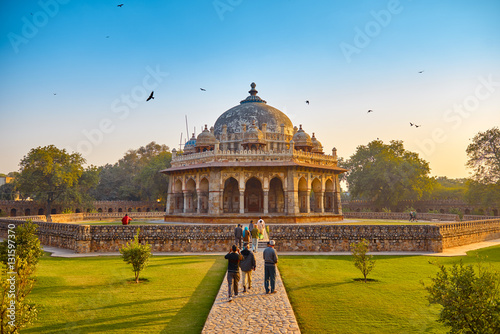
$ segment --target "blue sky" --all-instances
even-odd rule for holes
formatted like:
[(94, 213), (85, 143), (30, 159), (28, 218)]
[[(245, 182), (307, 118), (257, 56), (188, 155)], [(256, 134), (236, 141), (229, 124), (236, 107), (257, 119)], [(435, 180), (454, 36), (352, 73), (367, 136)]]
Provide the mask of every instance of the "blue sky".
[[(60, 148), (82, 153), (88, 164), (99, 165), (116, 162), (129, 149), (135, 149), (152, 141), (178, 148), (181, 134), (186, 138), (185, 116), (187, 115), (190, 135), (206, 124), (213, 125), (219, 115), (245, 98), (252, 82), (257, 84), (258, 95), (287, 114), (295, 125), (302, 124), (305, 132), (314, 133), (329, 153), (335, 146), (340, 156), (348, 158), (358, 147), (378, 138), (384, 141), (403, 140), (406, 149), (417, 152), (430, 164), (432, 176), (467, 177), (465, 150), (473, 135), (500, 124), (500, 1), (305, 1), (293, 0), (267, 1), (253, 0), (177, 1), (24, 1), (2, 0), (0, 6), (0, 173), (16, 172), (20, 160), (31, 148), (53, 144)], [(145, 103), (145, 95), (155, 90), (155, 99)], [(409, 121), (422, 127), (410, 127)]]

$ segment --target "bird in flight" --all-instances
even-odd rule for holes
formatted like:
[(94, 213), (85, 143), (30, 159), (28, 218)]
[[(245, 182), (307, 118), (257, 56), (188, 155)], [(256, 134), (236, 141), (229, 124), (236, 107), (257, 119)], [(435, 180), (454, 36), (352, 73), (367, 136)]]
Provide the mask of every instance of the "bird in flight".
[(417, 128), (421, 126), (422, 125), (417, 125), (415, 124), (416, 129)]
[(373, 110), (368, 110), (367, 113), (373, 112)]
[(304, 101), (307, 102), (305, 103), (309, 105), (309, 100)]
[(199, 88), (201, 89), (200, 90), (205, 91), (207, 90), (203, 88)]
[(153, 96), (154, 92), (153, 90), (149, 96), (146, 101), (148, 101), (155, 98)]
[(420, 74), (424, 72), (424, 70), (422, 70), (417, 73), (421, 73)]
[(55, 93), (53, 93), (53, 95), (58, 95)]
[(118, 5), (117, 6), (117, 7), (121, 7), (125, 4), (120, 4)]
[(413, 126), (414, 124), (410, 122), (410, 126)]

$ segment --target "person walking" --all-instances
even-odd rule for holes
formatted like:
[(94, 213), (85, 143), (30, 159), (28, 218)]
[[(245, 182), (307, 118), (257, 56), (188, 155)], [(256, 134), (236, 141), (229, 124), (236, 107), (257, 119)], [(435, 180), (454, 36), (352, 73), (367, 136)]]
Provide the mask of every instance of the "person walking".
[(265, 240), (269, 240), (269, 237), (267, 233), (265, 222), (262, 218), (263, 217), (259, 217), (259, 219), (257, 223), (259, 230), (262, 235), (262, 237), (261, 239)]
[(267, 248), (263, 251), (263, 256), (265, 263), (265, 277), (264, 282), (266, 294), (272, 293), (276, 292), (275, 288), (276, 276), (276, 266), (278, 262), (278, 258), (275, 248), (274, 250), (275, 244), (275, 240), (270, 240), (267, 244)]
[(235, 244), (238, 245), (239, 248), (241, 248), (242, 242), (243, 231), (241, 227), (241, 224), (238, 224), (234, 231), (235, 239)]
[(237, 296), (238, 294), (238, 288), (240, 277), (239, 265), (243, 257), (240, 253), (239, 249), (236, 245), (232, 245), (231, 250), (225, 257), (228, 261), (227, 277), (228, 287), (228, 302), (232, 302), (232, 294), (234, 289), (234, 295)]
[(252, 231), (254, 227), (253, 220), (251, 220), (249, 224), (248, 229), (250, 232)]
[(243, 278), (243, 293), (247, 292), (247, 289), (250, 290), (252, 286), (252, 270), (255, 271), (256, 269), (256, 262), (255, 255), (249, 250), (250, 244), (246, 242), (244, 244), (244, 249), (240, 252), (244, 259), (240, 263), (240, 267), (242, 272)]
[(246, 243), (250, 244), (252, 239), (251, 234), (248, 228), (249, 227), (245, 227), (243, 231), (243, 242)]
[(255, 254), (258, 250), (258, 246), (259, 234), (260, 233), (258, 227), (256, 226), (255, 225), (251, 231), (252, 241), (252, 249)]

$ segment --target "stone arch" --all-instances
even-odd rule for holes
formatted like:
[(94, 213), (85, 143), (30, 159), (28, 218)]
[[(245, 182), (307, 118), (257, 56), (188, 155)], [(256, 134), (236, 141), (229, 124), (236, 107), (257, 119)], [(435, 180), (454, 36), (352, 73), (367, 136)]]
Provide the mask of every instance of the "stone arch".
[(324, 211), (327, 212), (334, 212), (334, 184), (331, 178), (328, 178), (325, 183), (324, 202)]
[(57, 214), (57, 210), (55, 208), (51, 210), (51, 214)]
[(467, 208), (467, 209), (464, 210), (464, 214), (469, 215), (471, 211), (471, 210)]
[(184, 210), (184, 202), (182, 190), (182, 182), (179, 178), (177, 179), (176, 179), (173, 185), (174, 195), (174, 204), (175, 202), (174, 208), (174, 212), (177, 213), (182, 213)]
[(13, 207), (10, 211), (10, 215), (11, 217), (15, 217), (17, 213), (17, 210), (14, 208)]
[(321, 212), (321, 203), (323, 195), (322, 192), (322, 186), (321, 182), (318, 178), (314, 178), (311, 184), (311, 190), (312, 190), (310, 198), (310, 211), (315, 212)]
[(263, 193), (262, 182), (256, 177), (251, 177), (246, 181), (245, 186), (244, 200), (245, 208), (245, 212), (263, 212)]
[(273, 177), (270, 182), (269, 187), (268, 205), (268, 209), (270, 213), (284, 213), (285, 204), (283, 184), (282, 180), (278, 177)]
[(308, 189), (307, 182), (304, 176), (299, 179), (298, 186), (299, 207), (299, 212), (303, 213), (307, 213), (307, 202), (309, 199)]
[(498, 216), (498, 209), (494, 209), (492, 210), (493, 216)]
[(142, 212), (142, 209), (141, 208), (137, 208), (137, 212)]
[(75, 213), (81, 213), (81, 209), (77, 208), (76, 207)]
[(31, 210), (28, 208), (26, 209), (25, 210), (24, 215), (27, 216), (29, 216), (31, 214)]
[(113, 211), (112, 207), (111, 209), (110, 207), (108, 210), (108, 213), (112, 213)]
[(150, 212), (152, 210), (149, 208), (150, 207), (146, 208), (146, 212)]
[(200, 213), (208, 213), (208, 209), (209, 189), (209, 183), (208, 178), (204, 177), (200, 180), (199, 189), (199, 205), (198, 209)]
[(223, 197), (223, 213), (238, 213), (240, 205), (240, 199), (239, 186), (237, 180), (233, 177), (231, 177), (226, 180), (224, 184)]
[(120, 213), (124, 211), (123, 210), (122, 208), (118, 208), (118, 212)]
[(98, 210), (98, 213), (102, 213), (103, 212), (102, 208), (98, 208), (97, 212)]
[(185, 213), (192, 213), (196, 212), (197, 204), (196, 187), (196, 183), (194, 179), (193, 178), (189, 178), (186, 183), (185, 191), (184, 196), (185, 197), (184, 210)]
[(132, 208), (128, 208), (128, 212), (132, 212)]

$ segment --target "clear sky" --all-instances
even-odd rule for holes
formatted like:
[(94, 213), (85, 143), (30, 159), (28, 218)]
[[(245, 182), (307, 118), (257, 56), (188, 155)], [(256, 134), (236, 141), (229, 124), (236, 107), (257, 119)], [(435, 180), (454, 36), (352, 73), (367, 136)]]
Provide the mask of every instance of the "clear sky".
[[(474, 135), (500, 124), (500, 1), (451, 0), (447, 1), (356, 1), (242, 0), (188, 1), (81, 1), (55, 0), (27, 1), (0, 0), (0, 173), (17, 171), (20, 160), (34, 147), (51, 145), (82, 153), (88, 164), (100, 166), (118, 161), (128, 149), (136, 149), (152, 141), (178, 148), (181, 134), (186, 138), (186, 114), (190, 134), (204, 125), (212, 126), (220, 114), (247, 97), (251, 81), (256, 83), (259, 96), (288, 115), (295, 126), (301, 124), (307, 133), (314, 132), (328, 153), (336, 146), (339, 156), (348, 158), (358, 147), (378, 138), (384, 141), (403, 140), (406, 149), (417, 152), (430, 164), (432, 176), (468, 177), (465, 149)], [(153, 89), (155, 100), (144, 101)]]

